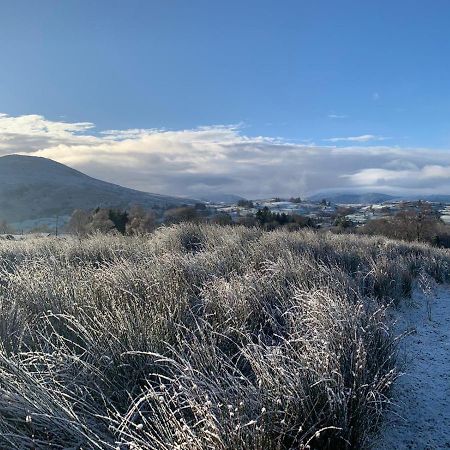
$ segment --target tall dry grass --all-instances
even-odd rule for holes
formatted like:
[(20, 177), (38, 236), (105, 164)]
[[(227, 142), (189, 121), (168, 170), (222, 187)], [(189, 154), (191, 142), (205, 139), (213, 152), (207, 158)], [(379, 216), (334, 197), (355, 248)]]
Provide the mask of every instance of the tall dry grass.
[(272, 450), (312, 448), (361, 448), (378, 421), (396, 374), (395, 363), (396, 350), (386, 310), (410, 294), (416, 276), (429, 276), (442, 283), (449, 278), (450, 253), (425, 246), (366, 237), (319, 234), (312, 232), (265, 232), (254, 229), (185, 224), (159, 230), (150, 237), (123, 237), (97, 236), (84, 240), (40, 239), (0, 244), (0, 448), (37, 449), (239, 449)]

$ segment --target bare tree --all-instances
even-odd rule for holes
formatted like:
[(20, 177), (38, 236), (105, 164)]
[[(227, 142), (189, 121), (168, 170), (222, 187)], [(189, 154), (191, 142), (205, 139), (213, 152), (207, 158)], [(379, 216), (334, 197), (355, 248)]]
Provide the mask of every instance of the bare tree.
[(94, 232), (107, 233), (112, 232), (115, 228), (114, 222), (109, 218), (109, 209), (98, 209), (93, 215), (91, 220), (87, 227), (88, 233)]
[(141, 205), (135, 205), (131, 207), (129, 214), (129, 220), (127, 224), (126, 229), (127, 234), (145, 234), (150, 232), (154, 230), (156, 226), (156, 215), (154, 211), (150, 210), (145, 210)]
[(81, 236), (88, 234), (88, 227), (91, 220), (91, 215), (86, 211), (77, 209), (73, 212), (71, 217), (66, 227), (69, 232)]
[(402, 209), (399, 213), (392, 217), (378, 219), (367, 222), (360, 230), (363, 233), (373, 235), (383, 235), (390, 238), (407, 240), (408, 241), (416, 241), (435, 242), (440, 232), (441, 225), (438, 219), (433, 212), (429, 204), (420, 201), (416, 209)]

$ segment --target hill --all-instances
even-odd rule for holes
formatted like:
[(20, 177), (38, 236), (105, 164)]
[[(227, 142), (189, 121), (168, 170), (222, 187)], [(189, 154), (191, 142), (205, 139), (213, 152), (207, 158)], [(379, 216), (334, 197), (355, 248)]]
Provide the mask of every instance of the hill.
[(125, 208), (132, 204), (138, 204), (150, 208), (157, 208), (186, 203), (193, 203), (193, 200), (176, 197), (147, 193), (127, 188), (93, 178), (73, 169), (49, 159), (37, 157), (14, 155), (0, 157), (0, 218), (12, 222), (16, 222), (49, 217), (69, 215), (75, 209), (89, 209), (97, 207), (110, 207)]
[(374, 193), (370, 192), (366, 193), (350, 193), (335, 192), (331, 193), (319, 193), (315, 194), (310, 197), (311, 200), (318, 201), (324, 198), (333, 203), (346, 204), (357, 204), (382, 203), (388, 201), (394, 200), (396, 197), (387, 194), (379, 193)]

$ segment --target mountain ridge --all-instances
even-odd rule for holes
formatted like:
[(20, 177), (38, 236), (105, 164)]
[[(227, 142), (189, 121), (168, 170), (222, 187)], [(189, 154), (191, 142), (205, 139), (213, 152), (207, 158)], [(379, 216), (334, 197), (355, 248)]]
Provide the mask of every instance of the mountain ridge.
[(94, 178), (68, 166), (46, 158), (13, 154), (0, 157), (0, 219), (15, 222), (32, 219), (71, 214), (74, 209), (91, 209), (97, 207), (126, 208), (133, 204), (139, 204), (147, 208), (164, 208), (194, 203), (194, 200), (144, 192), (121, 186)]
[(334, 192), (320, 192), (307, 197), (313, 201), (319, 201), (323, 198), (336, 204), (373, 204), (394, 201), (416, 201), (420, 200), (441, 203), (450, 203), (450, 194), (426, 194), (428, 195), (412, 194), (405, 195), (397, 194), (398, 195), (373, 192), (341, 192), (338, 191)]

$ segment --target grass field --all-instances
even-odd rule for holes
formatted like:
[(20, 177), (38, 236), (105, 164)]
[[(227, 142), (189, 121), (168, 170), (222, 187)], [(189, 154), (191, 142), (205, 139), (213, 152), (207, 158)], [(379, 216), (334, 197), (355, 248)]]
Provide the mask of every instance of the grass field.
[(410, 294), (417, 277), (443, 282), (449, 280), (450, 252), (426, 246), (351, 235), (336, 235), (307, 232), (265, 232), (254, 229), (186, 224), (160, 229), (153, 235), (145, 237), (95, 236), (84, 240), (47, 238), (18, 242), (0, 241), (0, 448), (41, 449), (228, 449), (276, 450), (310, 448), (361, 448), (378, 421), (396, 374), (396, 347), (385, 310)]

